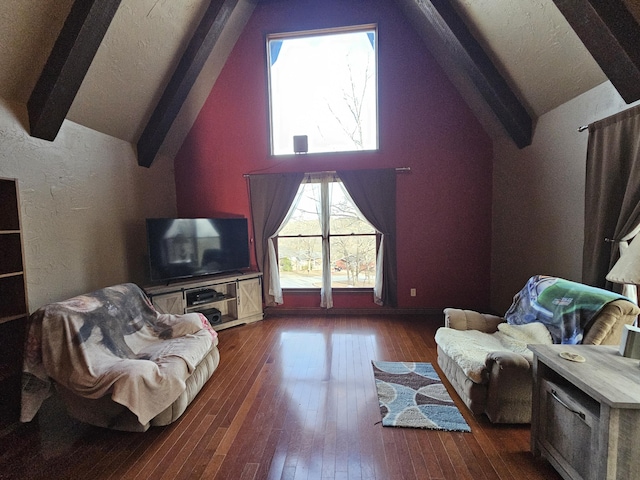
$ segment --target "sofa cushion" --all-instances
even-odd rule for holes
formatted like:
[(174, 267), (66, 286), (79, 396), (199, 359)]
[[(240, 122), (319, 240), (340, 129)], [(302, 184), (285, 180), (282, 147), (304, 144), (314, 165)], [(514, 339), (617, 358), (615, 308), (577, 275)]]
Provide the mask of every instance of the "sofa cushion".
[(456, 362), (467, 376), (475, 383), (485, 383), (488, 379), (488, 374), (486, 366), (486, 356), (493, 352), (505, 350), (523, 355), (530, 363), (533, 361), (532, 352), (527, 348), (527, 344), (552, 344), (551, 336), (543, 324), (536, 322), (525, 325), (509, 325), (505, 323), (498, 325), (498, 331), (490, 334), (473, 330), (463, 331), (442, 327), (437, 330), (435, 340), (438, 345), (452, 360)]
[(213, 347), (210, 353), (203, 360), (195, 371), (186, 381), (186, 388), (178, 398), (166, 409), (151, 420), (149, 425), (156, 426), (165, 426), (177, 420), (185, 411), (188, 406), (211, 376), (218, 366), (220, 359), (220, 355), (217, 348)]
[(487, 395), (488, 384), (482, 384), (476, 383), (469, 379), (455, 361), (446, 355), (438, 345), (437, 350), (438, 353), (437, 358), (438, 364), (444, 373), (446, 378), (451, 384), (467, 407), (475, 414), (481, 414), (485, 411)]

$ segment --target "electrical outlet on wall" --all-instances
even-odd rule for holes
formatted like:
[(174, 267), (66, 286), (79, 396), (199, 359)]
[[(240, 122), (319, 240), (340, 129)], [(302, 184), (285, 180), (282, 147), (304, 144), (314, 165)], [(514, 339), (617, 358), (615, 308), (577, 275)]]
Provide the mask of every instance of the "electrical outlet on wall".
[(415, 297), (416, 295), (416, 290), (415, 288), (411, 288), (410, 291), (410, 295), (411, 297)]

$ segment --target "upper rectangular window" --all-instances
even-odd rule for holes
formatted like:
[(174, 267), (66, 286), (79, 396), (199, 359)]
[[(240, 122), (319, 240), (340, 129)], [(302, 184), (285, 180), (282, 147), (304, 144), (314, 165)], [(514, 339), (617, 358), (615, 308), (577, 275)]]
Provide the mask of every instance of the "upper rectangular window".
[(377, 77), (377, 30), (375, 24), (353, 27), (282, 34), (267, 35), (267, 49), (269, 86), (271, 155), (288, 155), (294, 153), (294, 136), (307, 136), (307, 153), (378, 150)]

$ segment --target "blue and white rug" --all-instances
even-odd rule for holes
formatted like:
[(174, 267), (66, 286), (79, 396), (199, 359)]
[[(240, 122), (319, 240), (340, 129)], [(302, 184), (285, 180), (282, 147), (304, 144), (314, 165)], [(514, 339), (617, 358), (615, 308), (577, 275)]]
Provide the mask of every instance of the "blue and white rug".
[(383, 426), (420, 428), (450, 431), (471, 432), (470, 428), (446, 390), (434, 368), (430, 363), (405, 362), (372, 361)]

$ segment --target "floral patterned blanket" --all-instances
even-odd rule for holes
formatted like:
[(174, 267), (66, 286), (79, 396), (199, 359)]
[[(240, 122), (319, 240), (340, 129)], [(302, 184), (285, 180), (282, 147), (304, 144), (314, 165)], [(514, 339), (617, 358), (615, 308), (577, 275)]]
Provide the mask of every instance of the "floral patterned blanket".
[(64, 301), (45, 305), (30, 316), (24, 357), (21, 422), (31, 421), (46, 398), (51, 394), (53, 385), (57, 383), (85, 398), (99, 398), (108, 394), (116, 402), (130, 408), (143, 426), (174, 402), (185, 388), (185, 381), (200, 362), (217, 342), (217, 335), (203, 315), (196, 313), (181, 315), (160, 314), (154, 309), (145, 293), (135, 284), (130, 283), (109, 287)]

